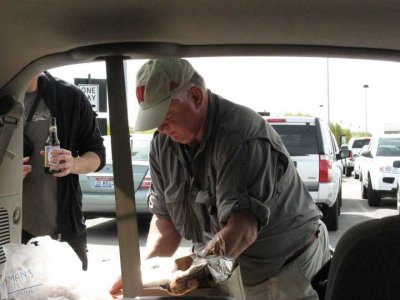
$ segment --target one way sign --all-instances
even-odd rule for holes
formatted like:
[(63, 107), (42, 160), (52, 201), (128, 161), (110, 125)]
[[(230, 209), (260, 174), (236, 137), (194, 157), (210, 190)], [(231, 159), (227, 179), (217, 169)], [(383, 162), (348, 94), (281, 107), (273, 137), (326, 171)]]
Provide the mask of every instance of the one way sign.
[(78, 78), (75, 78), (74, 82), (84, 93), (90, 102), (94, 111), (97, 112), (107, 112), (106, 85), (106, 79)]
[(94, 111), (97, 112), (98, 112), (99, 104), (99, 85), (97, 84), (78, 84), (78, 87), (83, 91), (90, 102)]

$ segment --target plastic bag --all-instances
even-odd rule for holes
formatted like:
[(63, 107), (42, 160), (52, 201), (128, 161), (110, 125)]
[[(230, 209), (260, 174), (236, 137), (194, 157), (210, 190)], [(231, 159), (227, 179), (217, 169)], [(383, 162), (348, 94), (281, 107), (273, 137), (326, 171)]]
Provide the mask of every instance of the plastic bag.
[(234, 259), (229, 257), (225, 256), (225, 245), (224, 241), (220, 235), (212, 236), (206, 233), (206, 240), (208, 240), (204, 247), (200, 249), (195, 253), (175, 259), (171, 257), (155, 257), (144, 261), (141, 267), (143, 287), (152, 287), (159, 286), (163, 288), (173, 295), (182, 295), (194, 290), (204, 288), (212, 288), (218, 285), (223, 284), (228, 280), (233, 271), (236, 266)]
[(45, 237), (38, 237), (30, 240), (27, 245), (23, 244), (8, 244), (3, 246), (6, 257), (6, 262), (3, 271), (1, 280), (2, 286), (1, 299), (17, 299), (19, 300), (29, 299), (76, 300), (84, 299), (89, 300), (112, 299), (111, 295), (106, 291), (100, 291), (81, 268), (81, 262), (73, 250), (67, 243), (54, 240), (47, 236)]

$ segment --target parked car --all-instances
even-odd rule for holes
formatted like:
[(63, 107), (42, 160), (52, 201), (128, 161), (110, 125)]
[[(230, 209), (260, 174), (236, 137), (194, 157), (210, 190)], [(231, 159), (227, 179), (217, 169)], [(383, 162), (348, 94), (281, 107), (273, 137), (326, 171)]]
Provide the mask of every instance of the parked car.
[[(396, 191), (397, 209), (400, 215), (400, 179), (400, 174), (398, 177)], [(395, 171), (400, 171), (400, 160), (397, 160), (393, 162), (393, 168), (394, 168), (398, 169)]]
[(370, 206), (379, 206), (381, 202), (381, 197), (390, 197), (395, 198), (397, 195), (397, 189), (398, 177), (400, 169), (392, 167), (395, 160), (400, 160), (400, 135), (383, 135), (372, 138), (367, 150), (361, 154), (365, 161), (361, 166), (361, 192), (362, 198), (367, 199)]
[(311, 195), (324, 215), (323, 219), (329, 230), (338, 230), (338, 219), (342, 198), (342, 167), (340, 152), (336, 140), (328, 126), (321, 119), (313, 117), (288, 117), (266, 117), (266, 119), (279, 134), (295, 165), (299, 174)]
[(345, 159), (344, 162), (344, 169), (346, 177), (350, 177), (354, 169), (354, 163), (355, 159), (359, 154), (362, 147), (369, 144), (371, 137), (352, 137), (347, 144), (348, 150), (351, 150), (349, 158)]
[(368, 144), (362, 147), (358, 155), (354, 159), (354, 178), (359, 180), (361, 171), (361, 166), (364, 164), (366, 159), (363, 155), (362, 157), (362, 153), (366, 152), (368, 149)]
[[(103, 136), (106, 149), (107, 162), (103, 169), (98, 172), (79, 176), (83, 196), (82, 203), (83, 212), (86, 218), (101, 217), (115, 217), (116, 213), (115, 203), (114, 184), (113, 169), (111, 147), (111, 141), (110, 136)], [(137, 213), (144, 214), (148, 212), (146, 196), (151, 184), (151, 179), (149, 169), (149, 151), (152, 135), (146, 134), (136, 134), (131, 137), (131, 145), (132, 165), (134, 184), (136, 207)]]

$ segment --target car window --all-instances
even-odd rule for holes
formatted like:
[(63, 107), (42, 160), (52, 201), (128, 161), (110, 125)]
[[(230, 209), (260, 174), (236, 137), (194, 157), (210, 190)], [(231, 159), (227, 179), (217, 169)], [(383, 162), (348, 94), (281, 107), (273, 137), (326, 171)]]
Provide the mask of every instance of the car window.
[(368, 151), (368, 145), (369, 144), (365, 145), (361, 148), (360, 154), (364, 153), (364, 152)]
[(312, 154), (318, 154), (318, 147), (317, 142), (316, 131), (315, 126), (305, 125), (273, 125), (271, 124), (280, 136), (286, 148), (291, 156), (307, 155)]
[(396, 156), (400, 156), (400, 139), (396, 138), (383, 138), (385, 139), (380, 139), (378, 148), (377, 152), (377, 156), (389, 156), (387, 157)]
[(365, 145), (368, 145), (370, 141), (370, 139), (357, 139), (359, 140), (355, 140), (353, 144), (353, 148), (361, 148)]
[(132, 144), (131, 151), (132, 159), (138, 161), (147, 161), (149, 160), (149, 156), (150, 140), (133, 140), (131, 146)]
[[(150, 139), (135, 139), (131, 139), (131, 154), (132, 160), (139, 161), (148, 161), (149, 159)], [(112, 158), (111, 141), (110, 137), (108, 136), (103, 136), (104, 140), (104, 145), (106, 149), (106, 154), (107, 158)]]
[(323, 139), (324, 146), (324, 150), (323, 148), (325, 154), (332, 155), (334, 154), (334, 151), (330, 136), (330, 132), (329, 127), (324, 124), (325, 123), (320, 123), (321, 131)]
[(338, 153), (339, 152), (339, 148), (336, 140), (333, 134), (331, 133), (333, 132), (330, 132), (330, 136), (333, 148), (334, 153)]

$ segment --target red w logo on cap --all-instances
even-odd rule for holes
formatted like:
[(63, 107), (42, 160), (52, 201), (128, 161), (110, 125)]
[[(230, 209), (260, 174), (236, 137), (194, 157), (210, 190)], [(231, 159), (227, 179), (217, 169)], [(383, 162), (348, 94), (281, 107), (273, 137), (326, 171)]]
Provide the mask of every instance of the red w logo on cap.
[(170, 91), (171, 91), (178, 87), (179, 85), (179, 84), (173, 81), (170, 82), (170, 88), (169, 86)]
[(136, 94), (138, 101), (139, 104), (143, 102), (144, 102), (144, 95), (145, 91), (145, 87), (144, 85), (142, 86), (138, 86), (136, 89)]

